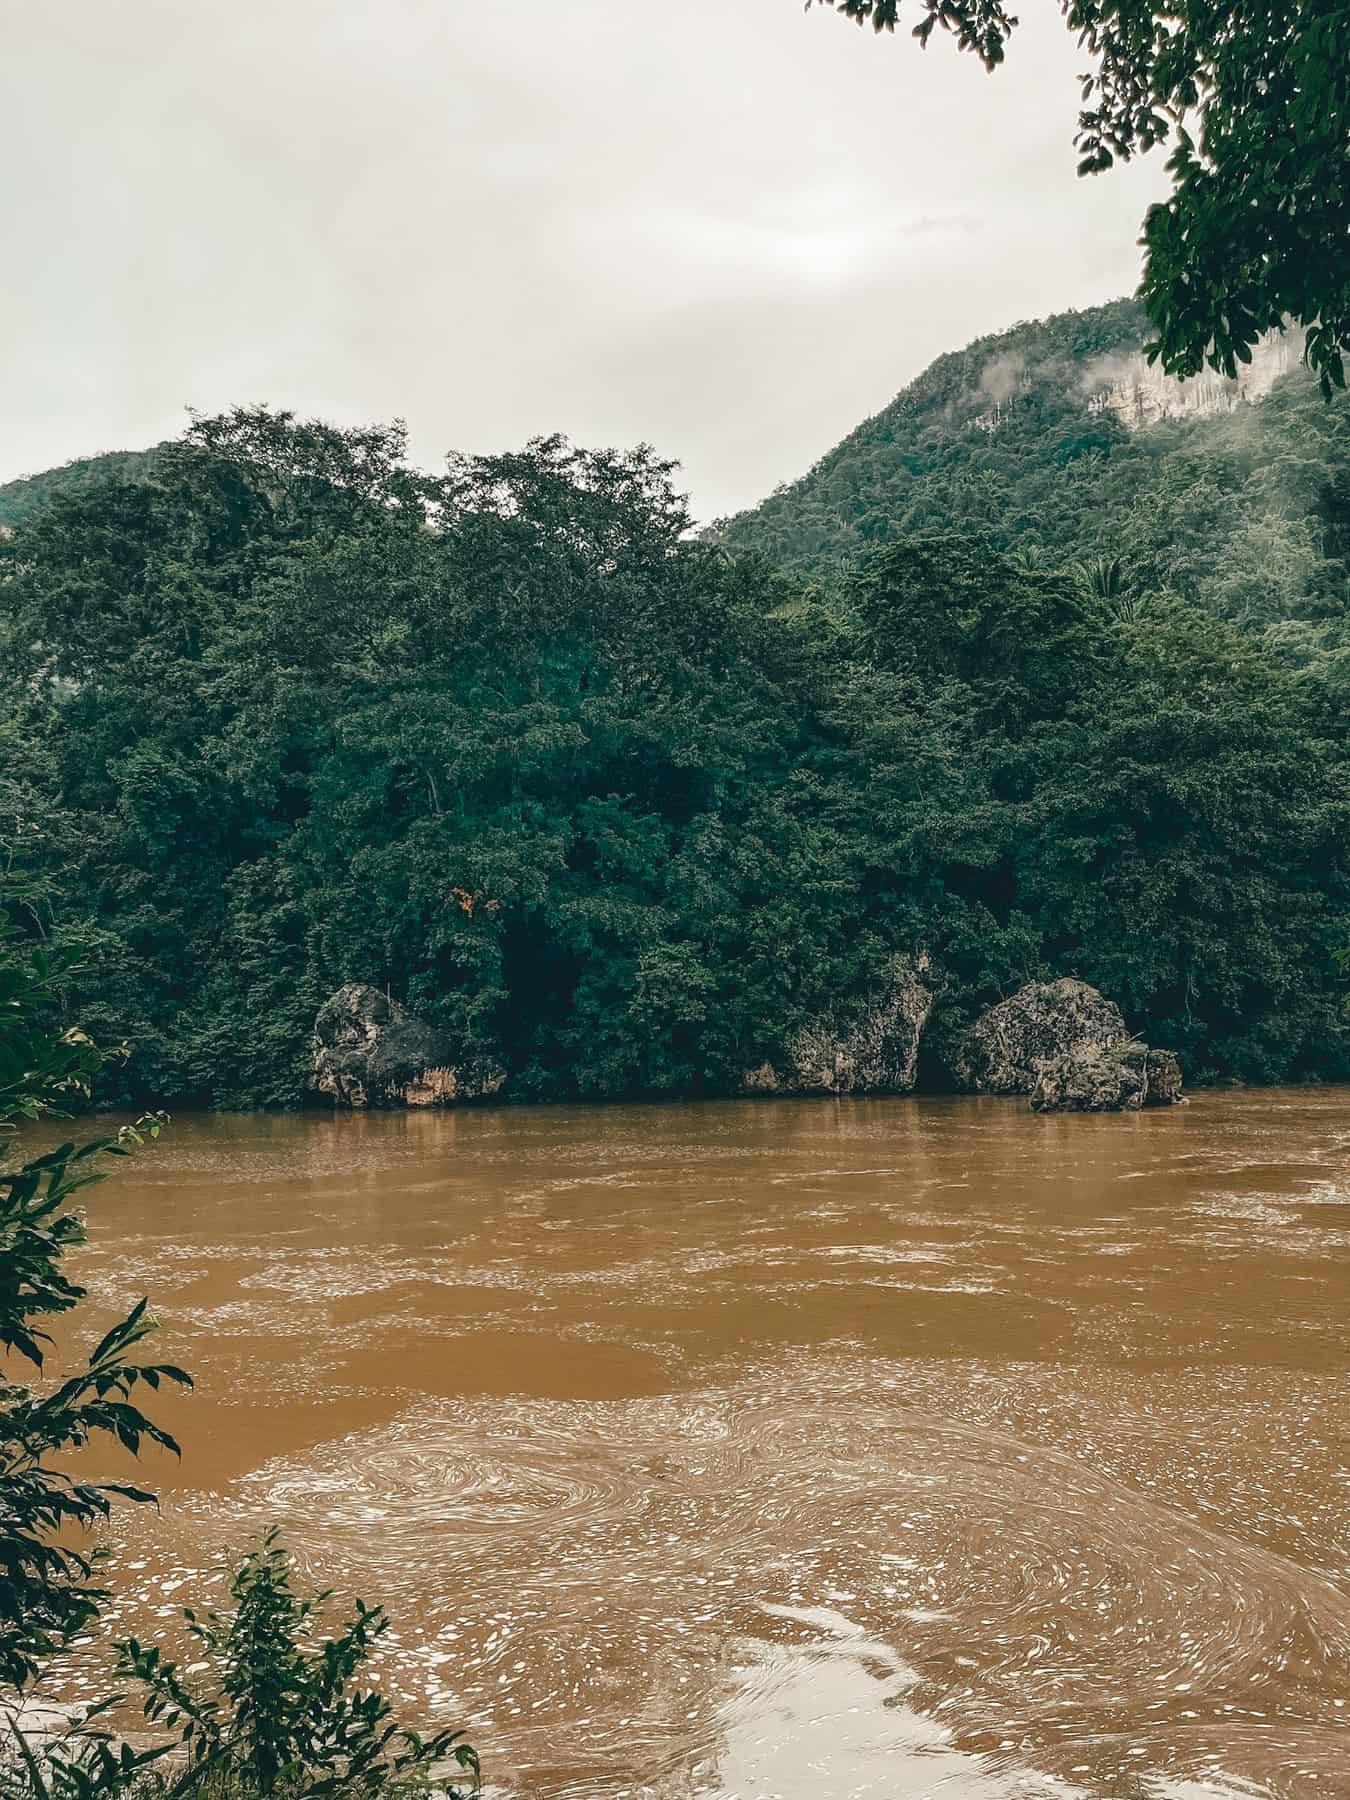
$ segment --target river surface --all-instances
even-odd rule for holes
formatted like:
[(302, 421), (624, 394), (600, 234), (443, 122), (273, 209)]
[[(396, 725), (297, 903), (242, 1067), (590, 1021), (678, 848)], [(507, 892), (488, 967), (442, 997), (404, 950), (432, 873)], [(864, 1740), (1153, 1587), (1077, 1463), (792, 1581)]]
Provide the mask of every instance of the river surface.
[(80, 1264), (102, 1314), (147, 1292), (166, 1326), (162, 1352), (198, 1375), (196, 1394), (158, 1406), (184, 1441), (183, 1463), (151, 1459), (165, 1507), (121, 1515), (112, 1554), (118, 1626), (167, 1633), (181, 1604), (222, 1595), (222, 1560), (277, 1522), (308, 1579), (388, 1606), (378, 1674), (409, 1721), (469, 1724), (494, 1791), (558, 1800), (627, 1795), (693, 1800), (1006, 1800), (1350, 1796), (1350, 1089), (1201, 1093), (1184, 1109), (1105, 1117), (1037, 1118), (1017, 1102), (955, 1098), (518, 1109), (352, 1116), (188, 1116), (90, 1197), (91, 1243)]

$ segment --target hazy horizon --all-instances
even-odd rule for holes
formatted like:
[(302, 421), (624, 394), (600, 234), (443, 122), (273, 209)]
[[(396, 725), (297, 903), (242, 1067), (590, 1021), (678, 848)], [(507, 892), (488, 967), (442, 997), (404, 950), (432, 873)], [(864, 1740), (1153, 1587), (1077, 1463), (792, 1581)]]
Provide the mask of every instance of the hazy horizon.
[(104, 450), (142, 447), (182, 430), (186, 412), (261, 401), (345, 423), (406, 417), (416, 460), (434, 466), (448, 450), (492, 451), (556, 429), (583, 443), (647, 443), (680, 460), (695, 515), (704, 520), (749, 504), (798, 473), (941, 353), (1020, 320), (1114, 299), (1137, 285), (1139, 220), (1167, 181), (1160, 157), (1080, 182), (1071, 143), (1081, 54), (1053, 10), (1018, 29), (1005, 67), (992, 77), (938, 35), (925, 53), (902, 33), (881, 40), (799, 0), (742, 0), (731, 21), (709, 0), (634, 20), (621, 0), (576, 0), (568, 10), (495, 9), (458, 0), (297, 0), (281, 16), (250, 0), (224, 14), (184, 14), (164, 0), (77, 1), (11, 18), (0, 84), (0, 144), (24, 177), (4, 195), (6, 347), (0, 353), (0, 481)]

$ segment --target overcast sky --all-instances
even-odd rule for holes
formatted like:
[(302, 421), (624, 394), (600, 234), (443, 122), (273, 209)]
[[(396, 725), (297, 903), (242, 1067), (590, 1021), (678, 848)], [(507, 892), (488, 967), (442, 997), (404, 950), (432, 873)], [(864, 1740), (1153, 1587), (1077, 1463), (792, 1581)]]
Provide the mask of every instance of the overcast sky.
[(102, 449), (149, 444), (182, 428), (185, 411), (262, 400), (347, 423), (404, 416), (422, 463), (453, 449), (494, 451), (554, 429), (585, 443), (650, 443), (681, 460), (696, 514), (705, 519), (750, 503), (806, 466), (941, 352), (1018, 320), (1116, 297), (1137, 283), (1139, 219), (1166, 181), (1159, 157), (1090, 181), (1076, 180), (1071, 139), (1082, 58), (1051, 0), (1029, 0), (1006, 67), (991, 77), (939, 34), (925, 53), (903, 34), (883, 39), (795, 0), (0, 0), (0, 299), (0, 480)]

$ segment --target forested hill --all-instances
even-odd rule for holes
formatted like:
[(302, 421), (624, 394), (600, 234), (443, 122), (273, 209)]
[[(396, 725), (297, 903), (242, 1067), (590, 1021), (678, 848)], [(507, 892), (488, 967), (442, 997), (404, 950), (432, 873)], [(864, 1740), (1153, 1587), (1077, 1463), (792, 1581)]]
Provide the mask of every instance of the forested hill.
[(757, 508), (718, 525), (714, 534), (734, 548), (756, 550), (783, 567), (818, 574), (870, 548), (928, 530), (980, 531), (1034, 564), (1120, 564), (1111, 577), (1122, 592), (1138, 597), (1169, 591), (1248, 627), (1293, 620), (1320, 622), (1321, 635), (1345, 612), (1350, 541), (1350, 406), (1341, 394), (1326, 403), (1300, 361), (1296, 337), (1261, 344), (1239, 383), (1209, 376), (1181, 385), (1148, 366), (1142, 355), (1148, 324), (1135, 301), (1121, 302), (1022, 325), (944, 356), (796, 481), (777, 490)]
[(111, 478), (131, 479), (148, 469), (155, 454), (154, 450), (138, 451), (120, 450), (74, 460), (58, 467), (0, 484), (0, 530), (15, 527), (42, 505), (59, 495), (72, 494)]
[[(952, 1073), (949, 1049), (982, 1009), (1034, 979), (1079, 976), (1117, 1003), (1143, 1040), (1179, 1052), (1189, 1080), (1350, 1079), (1344, 972), (1350, 881), (1345, 416), (1292, 370), (1256, 405), (1132, 429), (1111, 405), (1153, 405), (1130, 351), (1133, 314), (1116, 308), (1029, 328), (942, 363), (794, 491), (726, 535), (803, 563), (839, 574), (796, 576), (695, 533), (668, 466), (650, 452), (584, 451), (550, 438), (497, 458), (456, 457), (434, 475), (411, 466), (399, 428), (338, 429), (259, 409), (196, 422), (179, 443), (51, 495), (0, 537), (0, 871), (0, 925), (84, 947), (69, 1017), (132, 1057), (103, 1093), (139, 1105), (298, 1103), (307, 1091), (315, 1013), (342, 984), (370, 984), (454, 1042), (454, 1066), (493, 1066), (510, 1100), (728, 1092), (886, 1014), (900, 967), (925, 958), (934, 984), (927, 1081)], [(851, 491), (870, 496), (851, 524), (842, 509)]]

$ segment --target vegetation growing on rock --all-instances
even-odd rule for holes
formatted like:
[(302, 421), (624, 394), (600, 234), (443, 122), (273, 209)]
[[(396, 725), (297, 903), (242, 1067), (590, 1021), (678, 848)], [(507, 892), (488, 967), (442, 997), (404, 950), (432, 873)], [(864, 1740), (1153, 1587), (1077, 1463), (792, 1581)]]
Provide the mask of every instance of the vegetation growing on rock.
[(953, 1071), (962, 1085), (989, 1094), (1027, 1094), (1033, 1091), (1044, 1068), (1059, 1059), (1079, 1053), (1101, 1053), (1131, 1041), (1120, 1008), (1084, 982), (1067, 978), (1047, 983), (1032, 983), (987, 1011), (966, 1033), (953, 1060)]
[(1040, 568), (1079, 568), (1086, 578), (1117, 568), (1104, 593), (1124, 615), (1173, 594), (1249, 631), (1343, 646), (1350, 542), (1350, 408), (1341, 396), (1325, 403), (1310, 375), (1296, 367), (1255, 405), (1247, 370), (1233, 383), (1203, 380), (1173, 385), (1177, 414), (1138, 429), (1125, 391), (1138, 376), (1148, 324), (1137, 302), (1126, 300), (1018, 325), (943, 356), (800, 476), (717, 530), (722, 542), (818, 577), (872, 548), (925, 530), (980, 532)]

